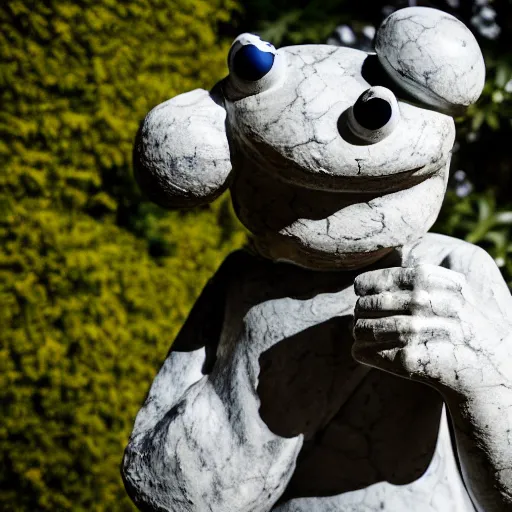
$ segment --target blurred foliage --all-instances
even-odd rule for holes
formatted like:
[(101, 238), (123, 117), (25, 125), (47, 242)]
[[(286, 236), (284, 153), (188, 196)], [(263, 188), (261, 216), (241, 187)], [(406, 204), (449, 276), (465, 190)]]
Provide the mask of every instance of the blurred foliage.
[(512, 226), (512, 211), (504, 209), (497, 211), (496, 195), (490, 188), (484, 193), (478, 193), (470, 194), (462, 200), (453, 190), (449, 190), (446, 197), (444, 207), (444, 213), (436, 224), (437, 231), (455, 237), (464, 239), (469, 242), (480, 245), (494, 256), (496, 262), (507, 277), (512, 276), (512, 244), (511, 240)]
[[(357, 29), (366, 24), (378, 25), (382, 19), (382, 8), (385, 2), (378, 0), (367, 0), (363, 2), (355, 2), (348, 0), (245, 0), (243, 4), (245, 11), (245, 16), (241, 22), (244, 29), (258, 33), (265, 39), (277, 46), (283, 46), (291, 44), (324, 43), (338, 25), (348, 24)], [(407, 3), (401, 2), (403, 7)]]
[(452, 161), (452, 170), (463, 169), (472, 190), (461, 191), (453, 179), (452, 181), (442, 211), (434, 230), (464, 239), (481, 246), (489, 252), (495, 259), (510, 287), (512, 287), (512, 155), (509, 143), (512, 139), (512, 54), (506, 52), (494, 54), (488, 48), (485, 52), (487, 72), (487, 79), (480, 101), (469, 108), (466, 116), (457, 120), (457, 141)]
[(457, 119), (457, 139), (452, 160), (452, 174), (464, 170), (466, 184), (451, 180), (447, 197), (434, 231), (452, 235), (481, 245), (494, 257), (508, 283), (512, 287), (512, 225), (508, 220), (512, 214), (512, 155), (510, 146), (512, 132), (512, 0), (418, 0), (413, 2), (405, 0), (368, 0), (364, 2), (351, 2), (347, 0), (245, 0), (246, 18), (241, 22), (244, 30), (255, 31), (274, 44), (280, 46), (291, 44), (321, 43), (327, 40), (337, 26), (344, 25), (351, 28), (358, 43), (362, 41), (361, 33), (365, 27), (376, 29), (383, 19), (394, 10), (414, 4), (442, 9), (458, 17), (473, 31), (482, 48), (487, 67), (487, 80), (480, 101), (469, 108), (464, 117)]
[(121, 457), (137, 411), (162, 360), (199, 291), (227, 253), (245, 241), (234, 220), (226, 197), (209, 207), (186, 213), (165, 212), (145, 201), (134, 184), (130, 167), (133, 139), (140, 121), (155, 104), (194, 87), (209, 87), (226, 72), (225, 59), (230, 41), (218, 39), (217, 24), (228, 22), (236, 5), (230, 0), (29, 1), (15, 0), (0, 4), (0, 93), (1, 97), (0, 130), (1, 195), (0, 200), (0, 298), (0, 416), (0, 509), (4, 511), (109, 511), (134, 510), (124, 491), (119, 472)]

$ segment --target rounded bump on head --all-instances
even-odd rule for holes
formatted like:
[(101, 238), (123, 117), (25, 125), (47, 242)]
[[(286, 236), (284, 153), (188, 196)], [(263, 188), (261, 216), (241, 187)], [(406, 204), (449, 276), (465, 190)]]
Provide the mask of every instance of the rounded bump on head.
[(198, 89), (178, 96), (159, 105), (149, 112), (142, 124), (136, 138), (134, 150), (134, 174), (139, 185), (152, 201), (166, 208), (179, 208), (196, 206), (213, 201), (227, 188), (231, 168), (230, 153), (225, 128), (225, 111), (208, 91)]
[(396, 11), (383, 21), (376, 35), (375, 50), (383, 67), (395, 82), (415, 98), (429, 106), (446, 113), (455, 114), (463, 111), (465, 107), (477, 101), (482, 91), (485, 80), (485, 65), (479, 45), (472, 33), (463, 23), (446, 12), (426, 7), (411, 7)]

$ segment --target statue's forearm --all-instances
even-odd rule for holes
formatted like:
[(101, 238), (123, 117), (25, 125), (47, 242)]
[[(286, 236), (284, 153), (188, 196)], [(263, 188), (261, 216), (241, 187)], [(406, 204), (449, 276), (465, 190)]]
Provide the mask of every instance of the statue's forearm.
[(453, 422), (458, 452), (464, 479), (475, 505), (479, 511), (492, 512), (512, 511), (512, 385), (501, 384), (481, 388), (465, 397), (452, 397), (447, 400)]
[[(268, 512), (284, 490), (295, 466), (295, 461), (302, 444), (302, 436), (289, 439), (280, 438), (269, 431), (262, 421), (258, 422), (258, 405), (255, 393), (248, 379), (236, 371), (236, 367), (226, 366), (196, 382), (185, 391), (183, 395), (152, 427), (132, 436), (123, 460), (123, 475), (127, 490), (138, 505), (147, 509), (176, 511), (207, 510), (214, 512)], [(169, 384), (157, 386), (164, 393), (173, 386)]]

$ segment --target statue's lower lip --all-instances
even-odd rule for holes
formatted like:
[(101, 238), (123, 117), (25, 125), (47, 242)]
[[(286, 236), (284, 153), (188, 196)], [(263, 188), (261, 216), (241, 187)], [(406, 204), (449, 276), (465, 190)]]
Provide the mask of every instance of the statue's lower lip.
[(437, 174), (443, 166), (440, 166), (426, 171), (425, 165), (418, 167), (395, 173), (376, 176), (363, 175), (349, 176), (343, 176), (331, 174), (309, 173), (299, 173), (295, 172), (288, 174), (280, 172), (280, 175), (283, 181), (306, 188), (341, 194), (345, 194), (363, 199), (370, 199), (377, 196), (405, 190), (424, 181)]
[(355, 194), (360, 194), (390, 193), (409, 188), (424, 181), (436, 173), (439, 169), (426, 173), (420, 173), (425, 168), (423, 166), (396, 173), (377, 176), (360, 175), (353, 177), (347, 177), (347, 188), (342, 189), (338, 188), (338, 192), (349, 192)]

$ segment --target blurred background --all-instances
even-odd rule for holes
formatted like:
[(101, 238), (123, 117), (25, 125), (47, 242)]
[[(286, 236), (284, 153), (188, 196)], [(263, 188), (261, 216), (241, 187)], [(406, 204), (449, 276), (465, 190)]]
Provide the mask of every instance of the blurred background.
[(343, 45), (370, 50), (375, 29), (392, 10), (409, 5), (429, 5), (448, 11), (463, 20), (479, 40), (486, 59), (487, 81), (481, 100), (456, 122), (458, 130), (449, 191), (435, 230), (481, 245), (494, 257), (508, 283), (512, 285), (512, 118), (512, 0), (441, 0), (437, 1), (323, 0), (4, 0), (0, 6), (0, 237), (0, 509), (7, 511), (134, 511), (124, 491), (119, 472), (121, 457), (138, 408), (176, 333), (202, 287), (229, 252), (243, 245), (247, 236), (232, 213), (229, 197), (224, 196), (210, 206), (185, 212), (167, 212), (146, 201), (134, 183), (131, 168), (132, 143), (140, 121), (153, 106), (177, 94), (198, 87), (209, 88), (227, 73), (226, 58), (230, 43), (241, 31), (254, 31), (277, 46), (310, 42)]

